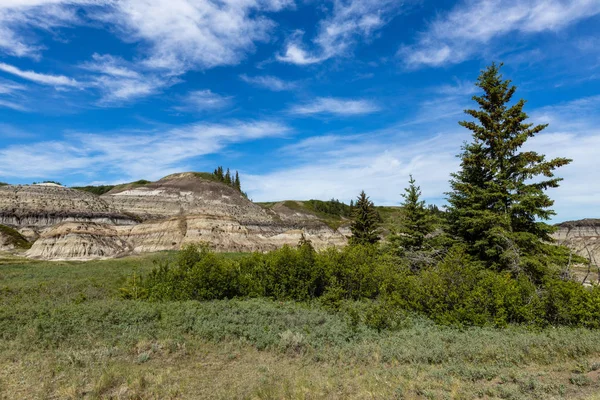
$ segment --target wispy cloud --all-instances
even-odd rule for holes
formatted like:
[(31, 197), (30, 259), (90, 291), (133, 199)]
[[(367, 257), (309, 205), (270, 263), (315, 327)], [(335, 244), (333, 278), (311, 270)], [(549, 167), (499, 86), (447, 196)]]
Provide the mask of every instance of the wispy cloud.
[(380, 110), (378, 106), (369, 100), (357, 99), (343, 99), (327, 97), (318, 98), (310, 102), (293, 106), (289, 110), (290, 114), (301, 115), (328, 114), (342, 116), (351, 116), (368, 114), (376, 112)]
[(0, 2), (0, 51), (13, 56), (38, 58), (45, 47), (35, 42), (35, 35), (25, 34), (25, 32), (40, 29), (47, 31), (51, 31), (55, 28), (75, 25), (82, 22), (77, 12), (77, 7), (85, 5), (96, 6), (107, 4), (109, 0), (8, 0)]
[(139, 67), (120, 58), (109, 55), (105, 55), (93, 54), (92, 60), (81, 65), (82, 68), (95, 74), (89, 77), (90, 81), (90, 86), (94, 87), (102, 93), (99, 103), (102, 105), (118, 105), (139, 98), (148, 96), (157, 93), (162, 89), (180, 81), (173, 77), (161, 77), (154, 73), (142, 69), (138, 71)]
[(408, 67), (437, 66), (462, 62), (481, 52), (491, 41), (513, 32), (529, 34), (547, 31), (557, 31), (577, 22), (600, 13), (600, 2), (593, 0), (485, 0), (481, 1), (467, 0), (449, 12), (436, 18), (422, 34), (414, 45), (401, 47), (398, 53)]
[(448, 96), (468, 96), (476, 93), (480, 89), (472, 82), (455, 79), (454, 84), (446, 84), (438, 86), (433, 88), (433, 92), (443, 95)]
[(5, 80), (0, 79), (0, 93), (4, 98), (0, 98), (0, 107), (4, 108), (8, 108), (17, 111), (26, 112), (31, 110), (19, 103), (21, 97), (19, 94), (27, 89), (26, 87), (11, 81)]
[(210, 90), (199, 90), (197, 91), (193, 91), (187, 94), (180, 105), (174, 107), (175, 110), (187, 112), (198, 112), (210, 110), (216, 110), (224, 108), (231, 104), (233, 98), (229, 96), (224, 96), (214, 93)]
[(3, 63), (0, 63), (0, 70), (5, 72), (36, 83), (46, 85), (61, 87), (82, 87), (81, 83), (71, 78), (61, 75), (55, 75), (38, 73), (33, 71), (25, 71), (11, 65)]
[(230, 144), (250, 141), (287, 134), (290, 130), (287, 126), (267, 121), (239, 121), (226, 124), (212, 124), (198, 123), (164, 130), (129, 133), (125, 132), (114, 132), (110, 135), (77, 133), (69, 134), (62, 140), (49, 141), (10, 146), (0, 150), (0, 175), (10, 177), (54, 177), (58, 175), (79, 174), (84, 171), (92, 178), (108, 173), (120, 179), (158, 178), (168, 173), (189, 169), (188, 162), (192, 159), (221, 151)]
[(11, 81), (1, 80), (0, 81), (0, 94), (10, 94), (14, 93), (18, 91), (22, 91), (26, 89), (26, 87), (24, 86)]
[(357, 42), (361, 40), (371, 40), (381, 28), (387, 24), (393, 17), (399, 13), (402, 3), (392, 0), (334, 0), (330, 16), (320, 22), (317, 36), (313, 39), (310, 51), (303, 41), (304, 31), (295, 31), (287, 40), (284, 50), (276, 56), (277, 61), (299, 65), (306, 65), (318, 63), (331, 58), (349, 54)]
[(24, 106), (21, 105), (13, 102), (1, 99), (0, 100), (0, 107), (7, 108), (17, 111), (25, 112), (30, 111), (29, 109)]
[(274, 76), (267, 75), (263, 76), (249, 76), (245, 74), (239, 75), (242, 80), (253, 85), (265, 88), (274, 91), (281, 91), (292, 90), (298, 87), (296, 82), (285, 81), (281, 79)]

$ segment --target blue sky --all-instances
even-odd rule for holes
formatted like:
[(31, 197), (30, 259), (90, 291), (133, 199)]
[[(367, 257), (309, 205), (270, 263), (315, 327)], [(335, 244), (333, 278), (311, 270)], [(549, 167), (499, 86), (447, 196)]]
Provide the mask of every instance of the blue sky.
[(0, 182), (21, 183), (50, 179), (69, 185), (112, 183), (159, 178), (175, 171), (212, 171), (218, 164), (239, 170), (244, 188), (255, 201), (312, 198), (350, 200), (363, 188), (377, 204), (397, 205), (410, 173), (415, 176), (427, 201), (442, 205), (450, 173), (458, 168), (457, 154), (470, 133), (458, 125), (476, 92), (473, 84), (480, 70), (493, 61), (504, 62), (503, 74), (518, 86), (517, 96), (528, 100), (526, 110), (534, 122), (551, 125), (527, 146), (550, 156), (570, 156), (575, 162), (558, 172), (566, 181), (550, 195), (556, 199), (556, 221), (600, 216), (600, 106), (600, 2), (596, 0), (483, 0), (477, 1), (263, 0), (0, 0)]

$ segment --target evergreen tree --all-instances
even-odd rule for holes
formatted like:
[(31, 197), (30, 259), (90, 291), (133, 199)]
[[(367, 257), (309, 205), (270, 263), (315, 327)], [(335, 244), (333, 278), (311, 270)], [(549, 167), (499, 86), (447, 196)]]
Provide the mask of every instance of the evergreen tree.
[(449, 194), (451, 231), (459, 238), (468, 243), (471, 251), (489, 267), (512, 270), (518, 272), (525, 268), (532, 275), (543, 273), (543, 267), (538, 260), (542, 257), (529, 257), (547, 252), (553, 228), (543, 221), (555, 214), (550, 208), (554, 203), (545, 193), (545, 189), (558, 187), (561, 179), (554, 177), (554, 170), (569, 163), (570, 159), (558, 158), (547, 161), (545, 156), (532, 151), (520, 151), (528, 139), (545, 129), (547, 125), (534, 125), (526, 122), (528, 116), (523, 110), (526, 101), (522, 99), (509, 106), (516, 89), (509, 80), (504, 80), (500, 72), (501, 65), (493, 64), (480, 73), (476, 86), (483, 90), (482, 96), (473, 96), (480, 108), (465, 111), (475, 121), (463, 121), (459, 124), (472, 131), (473, 141), (463, 146), (460, 171), (452, 175), (450, 183), (452, 190)]
[(228, 167), (226, 173), (224, 177), (224, 181), (226, 184), (231, 185), (232, 183), (231, 175), (230, 170)]
[(236, 171), (235, 176), (234, 182), (235, 186), (236, 189), (241, 192), (241, 184), (238, 171)]
[(402, 205), (404, 213), (402, 223), (398, 233), (391, 237), (392, 243), (404, 250), (415, 251), (421, 250), (426, 236), (432, 232), (434, 228), (434, 223), (431, 212), (425, 206), (425, 202), (420, 200), (421, 194), (420, 187), (416, 183), (412, 175), (410, 175), (409, 185), (401, 196), (404, 198)]
[(222, 165), (217, 168), (217, 177), (219, 181), (224, 181), (224, 173)]
[(378, 222), (379, 216), (373, 203), (365, 193), (364, 191), (361, 191), (354, 208), (353, 217), (354, 219), (350, 227), (353, 236), (351, 237), (350, 242), (352, 244), (373, 244), (379, 241)]

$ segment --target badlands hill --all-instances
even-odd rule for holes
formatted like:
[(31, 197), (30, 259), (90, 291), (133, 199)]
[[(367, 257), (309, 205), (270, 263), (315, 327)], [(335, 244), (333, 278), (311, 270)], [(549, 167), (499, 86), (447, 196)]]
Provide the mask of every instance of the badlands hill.
[(344, 245), (347, 240), (345, 228), (333, 229), (311, 213), (289, 209), (283, 205), (266, 209), (250, 201), (237, 190), (225, 184), (211, 180), (198, 173), (182, 173), (168, 176), (158, 181), (145, 184), (120, 185), (100, 196), (84, 191), (53, 185), (10, 185), (0, 187), (0, 224), (16, 230), (32, 244), (26, 255), (33, 258), (81, 260), (116, 257), (137, 253), (178, 249), (186, 243), (207, 242), (218, 251), (267, 251), (289, 244), (296, 244), (303, 233), (318, 248)]

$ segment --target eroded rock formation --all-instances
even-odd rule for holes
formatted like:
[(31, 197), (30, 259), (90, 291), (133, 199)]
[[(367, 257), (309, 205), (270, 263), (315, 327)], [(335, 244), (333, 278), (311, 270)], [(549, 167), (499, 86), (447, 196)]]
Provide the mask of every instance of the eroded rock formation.
[(585, 258), (591, 259), (592, 263), (598, 265), (600, 262), (600, 219), (584, 219), (577, 221), (568, 221), (557, 225), (558, 229), (554, 236), (558, 243), (565, 245), (575, 250), (576, 253)]
[(0, 224), (21, 228), (38, 228), (42, 229), (65, 221), (107, 223), (116, 225), (125, 224), (134, 224), (135, 220), (123, 213), (116, 210), (99, 197), (89, 193), (54, 185), (50, 186), (44, 185), (9, 185), (0, 187)]
[(131, 245), (120, 236), (116, 226), (91, 222), (63, 222), (45, 230), (27, 253), (28, 257), (55, 260), (83, 260), (111, 258), (131, 253)]
[(123, 185), (101, 196), (57, 186), (0, 186), (0, 221), (20, 231), (22, 235), (35, 242), (27, 253), (28, 257), (58, 260), (83, 260), (115, 257), (128, 254), (178, 249), (188, 243), (206, 242), (218, 251), (268, 251), (287, 244), (296, 245), (302, 235), (311, 240), (316, 248), (345, 245), (347, 239), (342, 230), (333, 230), (313, 215), (279, 206), (266, 210), (250, 201), (232, 187), (200, 177), (192, 172), (172, 175), (146, 185)]

